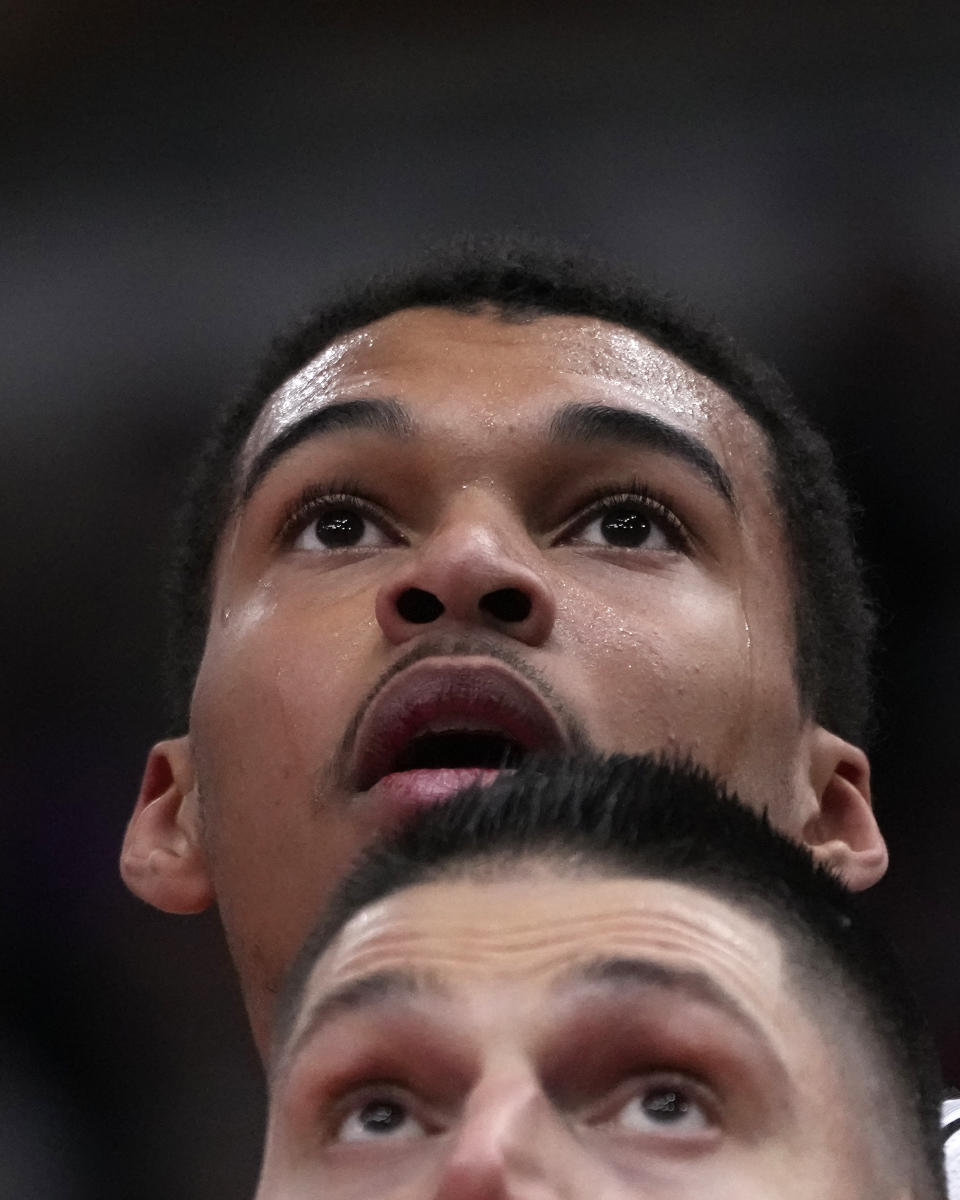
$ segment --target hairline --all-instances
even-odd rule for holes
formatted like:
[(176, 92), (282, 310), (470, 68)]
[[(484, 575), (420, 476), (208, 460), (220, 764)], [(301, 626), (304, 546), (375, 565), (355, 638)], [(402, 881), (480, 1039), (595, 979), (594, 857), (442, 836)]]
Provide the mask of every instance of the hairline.
[[(831, 944), (820, 938), (806, 920), (787, 907), (756, 892), (743, 893), (721, 876), (709, 883), (654, 865), (630, 864), (591, 846), (580, 847), (573, 858), (562, 844), (468, 854), (426, 866), (422, 874), (391, 887), (371, 901), (353, 908), (328, 930), (322, 942), (312, 951), (308, 970), (299, 972), (295, 995), (281, 1006), (275, 1032), (281, 1036), (269, 1059), (268, 1080), (271, 1089), (281, 1086), (303, 1045), (310, 1027), (298, 1029), (318, 967), (353, 923), (364, 914), (395, 897), (433, 887), (521, 882), (538, 884), (550, 880), (590, 883), (603, 880), (661, 883), (683, 888), (726, 906), (774, 937), (781, 954), (780, 993), (795, 997), (799, 1007), (820, 1037), (826, 1022), (840, 1037), (833, 1040), (848, 1069), (836, 1071), (839, 1084), (850, 1100), (860, 1103), (868, 1093), (874, 1067), (884, 1079), (897, 1078), (899, 1068), (874, 1027), (874, 1021)], [(867, 1137), (881, 1155), (891, 1150), (871, 1124)], [(368, 977), (362, 973), (354, 982), (362, 986)], [(830, 1039), (821, 1037), (824, 1046), (831, 1044)]]
[[(899, 1068), (874, 1027), (874, 1021), (831, 944), (817, 937), (815, 930), (792, 910), (755, 892), (743, 893), (720, 877), (711, 882), (683, 877), (682, 872), (640, 864), (635, 867), (601, 851), (582, 846), (572, 859), (561, 844), (470, 854), (427, 866), (422, 875), (399, 884), (346, 914), (312, 952), (308, 970), (299, 972), (295, 995), (280, 1006), (275, 1032), (281, 1035), (269, 1058), (268, 1081), (271, 1092), (282, 1086), (309, 1036), (310, 1026), (301, 1026), (312, 984), (323, 959), (334, 950), (342, 936), (359, 917), (395, 897), (432, 887), (555, 880), (587, 883), (604, 880), (663, 883), (684, 888), (730, 908), (758, 928), (772, 934), (781, 953), (780, 993), (793, 997), (824, 1047), (835, 1044), (844, 1067), (834, 1070), (843, 1097), (858, 1107), (869, 1099), (870, 1081), (878, 1070), (882, 1080), (898, 1079)], [(881, 1163), (893, 1168), (890, 1156), (903, 1147), (887, 1143), (885, 1126), (870, 1123), (863, 1138), (876, 1156), (873, 1169), (881, 1172)], [(362, 973), (354, 982), (361, 987), (369, 977)], [(908, 1178), (913, 1172), (901, 1162), (899, 1168)], [(825, 1024), (839, 1037), (822, 1034)]]
[[(891, 1146), (910, 1149), (911, 1173), (922, 1197), (943, 1184), (938, 1120), (940, 1074), (925, 1020), (895, 954), (865, 915), (861, 902), (805, 848), (772, 827), (767, 814), (745, 806), (701, 765), (660, 756), (540, 756), (486, 787), (472, 786), (364, 851), (327, 902), (287, 974), (276, 1007), (272, 1047), (277, 1055), (304, 1008), (304, 993), (322, 955), (356, 916), (404, 890), (437, 881), (531, 879), (531, 864), (548, 877), (662, 880), (697, 890), (768, 929), (783, 953), (785, 986), (796, 980), (815, 1019), (818, 999), (832, 1024), (862, 1051), (860, 1097), (877, 1115), (877, 1128), (887, 1129)], [(894, 1110), (878, 1094), (878, 1090), (897, 1097)]]

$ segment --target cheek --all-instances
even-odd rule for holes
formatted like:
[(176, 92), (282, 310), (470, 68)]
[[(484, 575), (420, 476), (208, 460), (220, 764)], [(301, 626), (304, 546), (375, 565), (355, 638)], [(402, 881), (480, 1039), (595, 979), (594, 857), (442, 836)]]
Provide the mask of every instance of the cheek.
[[(204, 832), (221, 913), (242, 973), (273, 976), (297, 945), (327, 891), (361, 843), (365, 831), (354, 827), (334, 798), (322, 805), (318, 787), (341, 741), (347, 723), (371, 682), (362, 673), (367, 651), (362, 628), (327, 625), (307, 606), (273, 605), (261, 593), (256, 603), (217, 614), (211, 627), (191, 709), (191, 732), (204, 815)], [(250, 962), (252, 956), (263, 957), (262, 967)]]
[(237, 774), (260, 762), (270, 775), (312, 774), (321, 769), (367, 687), (375, 668), (368, 661), (374, 625), (371, 599), (368, 620), (364, 620), (358, 596), (333, 604), (311, 604), (309, 594), (286, 588), (281, 600), (273, 586), (266, 582), (257, 587), (243, 604), (219, 609), (211, 624), (191, 708), (191, 732), (199, 743), (200, 754), (210, 766)]
[(568, 694), (581, 700), (580, 710), (596, 743), (603, 749), (630, 752), (658, 749), (687, 753), (726, 779), (764, 775), (772, 788), (790, 775), (789, 763), (799, 724), (790, 652), (779, 629), (772, 628), (765, 612), (751, 620), (738, 589), (700, 578), (696, 588), (665, 578), (648, 579), (629, 576), (611, 582), (602, 595), (569, 579), (564, 588), (563, 614), (557, 632), (560, 645), (558, 664)]
[(738, 716), (751, 704), (751, 649), (738, 594), (722, 587), (705, 587), (695, 590), (669, 586), (663, 581), (627, 577), (619, 587), (610, 587), (602, 597), (573, 583), (566, 585), (564, 614), (557, 629), (571, 656), (579, 657), (589, 677), (591, 693), (599, 698), (604, 718), (631, 732), (643, 728), (688, 742), (703, 733)]

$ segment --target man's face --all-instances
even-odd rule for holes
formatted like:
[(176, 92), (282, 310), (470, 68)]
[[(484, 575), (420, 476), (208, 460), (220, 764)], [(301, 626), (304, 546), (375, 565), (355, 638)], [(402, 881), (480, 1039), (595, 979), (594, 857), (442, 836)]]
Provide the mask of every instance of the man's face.
[(894, 1193), (895, 1172), (869, 1132), (877, 1123), (863, 1112), (867, 1096), (785, 972), (783, 948), (772, 931), (743, 912), (697, 889), (660, 880), (561, 878), (534, 864), (521, 880), (441, 882), (405, 890), (363, 911), (348, 924), (314, 968), (273, 1079), (264, 1165), (256, 1200), (295, 1200), (322, 1195), (329, 1200), (430, 1200), (447, 1197), (636, 1200), (875, 1200)]
[(423, 309), (399, 312), (335, 342), (269, 399), (241, 454), (241, 496), (218, 549), (210, 626), (192, 704), (185, 792), (199, 811), (205, 878), (220, 907), (257, 1038), (263, 1041), (278, 980), (326, 895), (354, 854), (378, 829), (527, 750), (592, 746), (602, 751), (688, 753), (799, 838), (818, 805), (809, 764), (812, 726), (800, 713), (794, 677), (793, 605), (783, 536), (769, 482), (769, 454), (759, 430), (721, 389), (639, 335), (603, 321), (561, 316), (514, 324), (494, 315)]

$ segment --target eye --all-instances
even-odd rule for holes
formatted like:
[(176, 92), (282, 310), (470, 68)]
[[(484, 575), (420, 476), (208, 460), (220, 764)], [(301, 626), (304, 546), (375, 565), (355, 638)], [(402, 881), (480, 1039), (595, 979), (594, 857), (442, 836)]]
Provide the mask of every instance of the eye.
[(677, 517), (661, 502), (646, 494), (622, 494), (607, 497), (574, 522), (564, 534), (563, 540), (579, 544), (616, 549), (657, 551), (661, 552), (674, 551), (684, 548), (686, 541), (684, 529)]
[(328, 553), (341, 550), (384, 548), (398, 544), (401, 539), (391, 528), (388, 521), (372, 505), (356, 496), (323, 494), (300, 499), (282, 525), (281, 539), (294, 549)]
[(408, 1141), (427, 1136), (429, 1131), (421, 1121), (412, 1115), (407, 1104), (393, 1096), (385, 1095), (365, 1098), (346, 1113), (334, 1132), (334, 1140), (341, 1142)]
[(385, 532), (375, 524), (369, 516), (346, 505), (332, 505), (310, 519), (293, 542), (294, 549), (313, 550), (333, 550), (387, 546), (393, 543)]
[(645, 1085), (634, 1093), (602, 1123), (609, 1128), (627, 1133), (651, 1133), (676, 1137), (690, 1137), (705, 1133), (715, 1128), (715, 1122), (706, 1105), (696, 1094), (696, 1089), (689, 1085), (657, 1082)]

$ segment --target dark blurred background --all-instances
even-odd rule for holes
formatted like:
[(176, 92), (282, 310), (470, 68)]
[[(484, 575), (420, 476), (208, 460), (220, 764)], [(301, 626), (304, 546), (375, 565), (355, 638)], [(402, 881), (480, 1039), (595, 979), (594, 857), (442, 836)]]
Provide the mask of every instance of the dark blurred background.
[(3, 799), (0, 1006), (0, 1195), (58, 1200), (239, 1200), (253, 1192), (262, 1114), (257, 1070), (214, 920), (166, 918), (134, 902), (120, 887), (114, 860), (148, 745), (165, 731), (159, 684), (159, 583), (170, 514), (190, 455), (214, 405), (241, 384), (272, 332), (345, 272), (355, 274), (446, 232), (514, 226), (583, 240), (643, 268), (652, 281), (712, 309), (756, 350), (775, 360), (836, 442), (844, 472), (863, 508), (862, 540), (884, 616), (874, 784), (894, 866), (877, 899), (929, 1006), (949, 1073), (960, 1082), (957, 737), (960, 481), (957, 465), (960, 289), (960, 21), (955, 3), (750, 3), (548, 4), (202, 4), (32, 0), (4, 5), (0, 40), (2, 197), (0, 457), (8, 498), (0, 516), (4, 572)]

